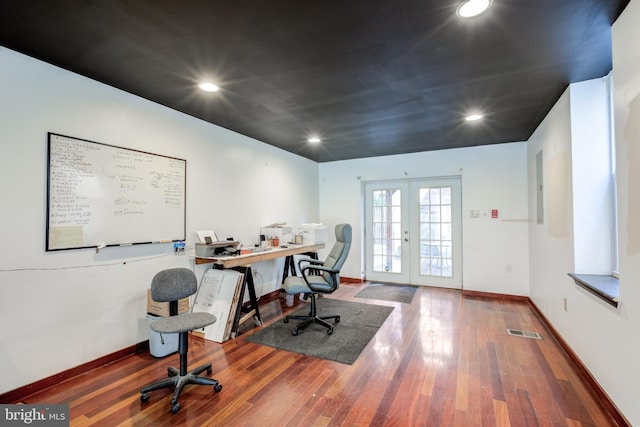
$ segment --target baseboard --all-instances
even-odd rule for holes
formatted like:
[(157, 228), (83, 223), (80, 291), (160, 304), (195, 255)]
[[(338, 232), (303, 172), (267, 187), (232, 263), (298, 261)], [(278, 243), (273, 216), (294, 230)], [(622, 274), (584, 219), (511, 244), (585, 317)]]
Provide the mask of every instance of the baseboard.
[(530, 298), (526, 298), (529, 305), (550, 332), (553, 337), (573, 363), (577, 373), (584, 382), (588, 384), (597, 401), (600, 403), (605, 412), (609, 414), (612, 419), (618, 426), (631, 427), (631, 423), (627, 420), (607, 394), (588, 370), (577, 355), (544, 315)]
[(45, 389), (104, 365), (108, 364), (137, 353), (146, 352), (149, 350), (149, 341), (147, 340), (112, 353), (78, 366), (59, 373), (5, 393), (0, 394), (0, 403), (19, 403), (26, 397), (34, 393)]
[(462, 289), (462, 295), (466, 297), (486, 298), (507, 300), (525, 302), (529, 302), (529, 298), (525, 296), (519, 296), (515, 295), (494, 293), (477, 291), (470, 290), (466, 290)]
[(352, 278), (348, 277), (340, 276), (340, 281), (341, 283), (352, 284), (362, 284), (366, 281), (364, 279), (360, 278)]

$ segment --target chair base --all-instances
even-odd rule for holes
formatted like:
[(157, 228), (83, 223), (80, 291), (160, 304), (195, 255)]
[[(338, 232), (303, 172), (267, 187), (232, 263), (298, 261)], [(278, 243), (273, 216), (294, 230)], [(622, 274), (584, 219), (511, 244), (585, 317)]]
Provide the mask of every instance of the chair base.
[(198, 367), (190, 371), (185, 375), (179, 375), (179, 371), (173, 367), (168, 367), (168, 372), (169, 378), (164, 379), (144, 387), (140, 392), (141, 394), (140, 398), (143, 403), (149, 401), (149, 392), (165, 388), (175, 387), (173, 396), (170, 402), (171, 408), (173, 413), (177, 413), (181, 407), (178, 401), (184, 387), (189, 384), (208, 385), (213, 386), (215, 391), (218, 392), (222, 389), (222, 385), (215, 379), (197, 376), (206, 370), (209, 376), (212, 372), (211, 364), (209, 363)]
[(215, 392), (221, 391), (222, 386), (217, 380), (199, 376), (202, 372), (206, 371), (207, 375), (211, 375), (212, 371), (212, 367), (211, 363), (204, 364), (187, 372), (188, 336), (186, 332), (180, 332), (179, 338), (180, 370), (173, 367), (168, 368), (168, 378), (153, 383), (141, 389), (140, 401), (146, 402), (150, 399), (149, 392), (156, 390), (175, 387), (173, 395), (170, 402), (172, 413), (176, 413), (180, 410), (181, 406), (178, 400), (185, 386), (190, 384), (201, 385), (208, 385), (213, 386)]
[(332, 315), (318, 316), (316, 310), (316, 299), (319, 295), (311, 293), (311, 294), (305, 294), (305, 297), (309, 295), (311, 299), (311, 306), (309, 316), (298, 316), (288, 315), (284, 317), (284, 323), (288, 323), (290, 319), (297, 320), (303, 320), (299, 324), (295, 326), (292, 332), (292, 336), (297, 336), (300, 330), (313, 323), (321, 325), (327, 328), (327, 334), (332, 335), (334, 327), (335, 326), (324, 320), (334, 319), (335, 323), (340, 323), (340, 315)]
[(297, 337), (299, 330), (304, 328), (310, 324), (313, 323), (319, 324), (327, 328), (327, 334), (332, 336), (334, 326), (324, 320), (327, 319), (335, 319), (335, 323), (340, 323), (340, 318), (339, 314), (334, 316), (324, 316), (320, 317), (316, 316), (312, 317), (308, 316), (286, 316), (283, 322), (288, 323), (289, 319), (300, 320), (304, 320), (293, 328), (292, 335)]

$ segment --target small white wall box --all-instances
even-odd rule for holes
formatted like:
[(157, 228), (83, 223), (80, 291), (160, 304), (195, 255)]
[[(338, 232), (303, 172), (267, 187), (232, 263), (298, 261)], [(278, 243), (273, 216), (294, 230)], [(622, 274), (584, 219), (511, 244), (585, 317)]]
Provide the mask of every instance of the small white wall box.
[(302, 234), (303, 238), (303, 244), (312, 244), (327, 243), (328, 239), (328, 232), (327, 227), (321, 224), (303, 224), (298, 228), (298, 232)]
[(149, 346), (150, 354), (155, 357), (163, 357), (178, 351), (178, 334), (162, 334), (162, 337), (156, 332), (151, 329), (151, 323), (163, 317), (157, 316), (151, 314), (147, 314), (147, 319), (149, 335)]
[(269, 239), (278, 238), (280, 242), (280, 245), (289, 243), (293, 242), (293, 238), (292, 227), (288, 226), (281, 227), (261, 227), (260, 234), (265, 236), (267, 240)]

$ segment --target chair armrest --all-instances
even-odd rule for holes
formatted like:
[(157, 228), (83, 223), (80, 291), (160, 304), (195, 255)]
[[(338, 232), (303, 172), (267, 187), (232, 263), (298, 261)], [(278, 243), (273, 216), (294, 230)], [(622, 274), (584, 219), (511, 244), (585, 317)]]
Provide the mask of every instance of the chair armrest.
[(302, 276), (306, 284), (312, 291), (316, 292), (320, 291), (323, 292), (327, 292), (324, 290), (314, 289), (314, 286), (308, 281), (306, 272), (310, 270), (328, 272), (333, 282), (332, 291), (336, 289), (339, 285), (337, 275), (339, 274), (339, 270), (329, 268), (321, 266), (314, 265), (310, 265), (301, 269)]
[[(298, 261), (298, 267), (301, 272), (305, 267), (301, 265), (304, 263), (316, 265), (321, 265), (325, 264), (323, 260), (313, 259), (315, 258), (303, 257), (305, 258), (300, 258)], [(307, 266), (306, 266), (307, 269), (309, 267)]]

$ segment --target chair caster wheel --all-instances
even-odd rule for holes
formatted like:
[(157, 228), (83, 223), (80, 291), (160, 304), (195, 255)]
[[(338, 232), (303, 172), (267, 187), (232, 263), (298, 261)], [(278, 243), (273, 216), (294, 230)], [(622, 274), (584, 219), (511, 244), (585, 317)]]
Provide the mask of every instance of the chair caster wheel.
[(208, 376), (210, 376), (212, 373), (212, 369), (210, 366), (206, 371)]
[(289, 321), (289, 320), (286, 316), (284, 319), (284, 323), (288, 323)]
[(218, 384), (214, 386), (214, 391), (216, 392), (220, 392), (222, 389), (222, 385), (220, 384)]
[(332, 335), (333, 331), (332, 327), (331, 329), (327, 329), (327, 335)]
[(141, 394), (140, 398), (141, 402), (145, 403), (149, 401), (150, 397), (149, 393), (143, 393), (145, 394)]
[(181, 405), (178, 403), (176, 403), (172, 405), (171, 410), (173, 414), (177, 413), (181, 408)]
[(178, 374), (174, 371), (173, 371), (171, 367), (167, 369), (167, 376), (170, 377), (176, 376)]
[(298, 328), (294, 328), (292, 332), (292, 334), (293, 336), (297, 336), (298, 334)]
[(335, 323), (339, 323), (340, 321), (340, 317), (339, 316), (335, 318)]

